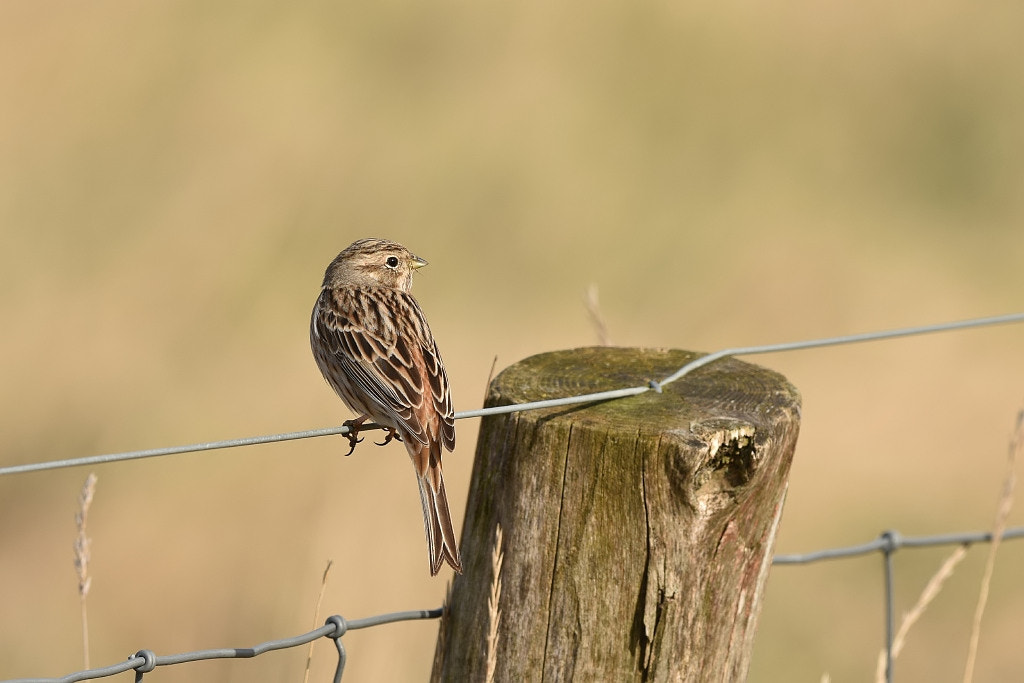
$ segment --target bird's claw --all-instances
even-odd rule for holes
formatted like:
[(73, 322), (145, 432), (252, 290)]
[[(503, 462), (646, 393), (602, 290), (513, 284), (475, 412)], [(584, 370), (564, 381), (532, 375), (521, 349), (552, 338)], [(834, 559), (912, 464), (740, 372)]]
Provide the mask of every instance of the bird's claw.
[(344, 454), (346, 457), (351, 455), (354, 451), (357, 444), (362, 442), (364, 439), (356, 437), (356, 432), (354, 431), (347, 434), (350, 446), (350, 450)]
[(350, 443), (350, 450), (345, 455), (346, 457), (351, 455), (354, 451), (357, 444), (361, 443), (363, 439), (358, 437), (361, 425), (366, 419), (365, 415), (364, 417), (358, 419), (346, 421), (343, 426), (347, 427), (349, 431), (345, 435)]
[(393, 440), (400, 442), (402, 442), (402, 439), (395, 429), (388, 429), (387, 434), (383, 442), (375, 442), (376, 445), (381, 446), (387, 445), (389, 443)]

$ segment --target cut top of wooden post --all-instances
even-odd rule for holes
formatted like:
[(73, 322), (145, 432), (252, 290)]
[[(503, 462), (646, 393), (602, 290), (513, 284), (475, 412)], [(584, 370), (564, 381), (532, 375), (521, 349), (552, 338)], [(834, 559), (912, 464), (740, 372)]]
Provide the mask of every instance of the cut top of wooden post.
[[(663, 431), (667, 424), (687, 424), (687, 418), (702, 419), (712, 415), (762, 419), (766, 413), (778, 411), (799, 413), (800, 400), (798, 391), (779, 373), (731, 358), (724, 358), (662, 387), (663, 397), (655, 390), (631, 398), (547, 409), (546, 415), (574, 413), (573, 419), (609, 425), (626, 424)], [(589, 347), (535, 355), (506, 368), (491, 383), (486, 405), (507, 405), (639, 386), (660, 381), (701, 355), (683, 350)]]

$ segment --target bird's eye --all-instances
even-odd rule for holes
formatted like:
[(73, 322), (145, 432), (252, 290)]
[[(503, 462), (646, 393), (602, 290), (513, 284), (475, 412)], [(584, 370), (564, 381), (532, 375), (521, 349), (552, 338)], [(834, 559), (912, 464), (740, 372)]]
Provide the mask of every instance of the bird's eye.
[(399, 259), (394, 256), (389, 256), (385, 262), (386, 266), (393, 269), (397, 267), (399, 263)]

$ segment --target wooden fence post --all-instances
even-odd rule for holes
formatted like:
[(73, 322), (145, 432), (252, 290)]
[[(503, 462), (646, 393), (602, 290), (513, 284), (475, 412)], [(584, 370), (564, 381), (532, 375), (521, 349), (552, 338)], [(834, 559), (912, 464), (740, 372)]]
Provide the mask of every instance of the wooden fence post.
[[(733, 359), (723, 359), (663, 388), (627, 399), (487, 417), (481, 426), (462, 537), (464, 574), (455, 578), (446, 616), (442, 619), (432, 679), (443, 681), (739, 681), (745, 677), (799, 427), (800, 403), (796, 389), (777, 373)], [(595, 347), (536, 355), (510, 367), (492, 381), (486, 405), (502, 405), (638, 385), (667, 376), (697, 355), (683, 351)], [(497, 636), (490, 639), (493, 543), (499, 523), (504, 535)], [(493, 678), (488, 678), (488, 652), (492, 655)]]

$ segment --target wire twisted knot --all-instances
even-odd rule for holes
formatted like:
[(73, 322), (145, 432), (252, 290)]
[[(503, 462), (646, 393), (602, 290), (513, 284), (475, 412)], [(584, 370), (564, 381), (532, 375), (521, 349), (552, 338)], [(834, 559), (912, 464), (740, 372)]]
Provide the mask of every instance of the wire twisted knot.
[(157, 661), (157, 655), (151, 650), (143, 649), (136, 652), (131, 659), (142, 658), (143, 662), (134, 668), (136, 672), (136, 681), (140, 681), (143, 674), (151, 672), (155, 669)]

